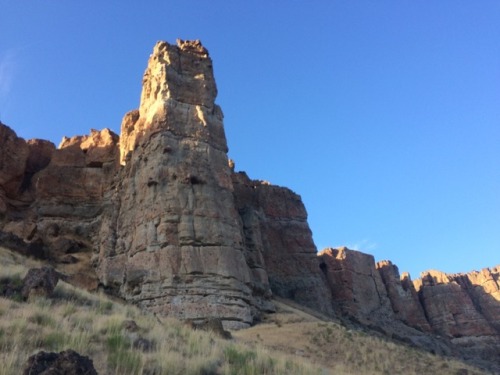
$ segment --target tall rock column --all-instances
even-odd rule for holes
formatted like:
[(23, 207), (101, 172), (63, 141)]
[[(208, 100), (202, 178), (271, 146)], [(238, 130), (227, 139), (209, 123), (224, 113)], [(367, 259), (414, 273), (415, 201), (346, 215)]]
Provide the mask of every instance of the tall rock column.
[(103, 225), (97, 273), (106, 286), (117, 289), (125, 299), (162, 315), (171, 315), (184, 319), (195, 319), (210, 316), (220, 317), (226, 327), (242, 327), (250, 325), (264, 302), (253, 296), (253, 278), (245, 260), (239, 216), (234, 206), (233, 191), (221, 110), (214, 102), (217, 93), (210, 56), (199, 41), (189, 42), (179, 41), (177, 47), (161, 41), (155, 47), (144, 76), (140, 108), (126, 115), (122, 124), (120, 147), (122, 169), (116, 183), (113, 208), (109, 210)]

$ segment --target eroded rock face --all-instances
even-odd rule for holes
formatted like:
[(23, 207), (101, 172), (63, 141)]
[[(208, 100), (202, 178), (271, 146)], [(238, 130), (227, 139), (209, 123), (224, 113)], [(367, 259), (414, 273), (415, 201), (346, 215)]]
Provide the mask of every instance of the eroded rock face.
[(155, 47), (144, 76), (140, 109), (124, 117), (120, 143), (122, 168), (118, 176), (118, 188), (111, 211), (105, 219), (101, 235), (102, 243), (97, 264), (99, 277), (106, 286), (114, 288), (128, 300), (157, 313), (188, 319), (201, 319), (212, 316), (221, 318), (226, 326), (237, 327), (250, 325), (267, 303), (253, 292), (258, 289), (246, 261), (239, 216), (234, 204), (231, 171), (226, 153), (227, 147), (222, 121), (222, 110), (214, 103), (217, 92), (213, 76), (212, 61), (200, 43), (179, 41), (177, 47), (161, 41)]
[(97, 278), (91, 266), (90, 261), (100, 222), (100, 216), (105, 205), (104, 194), (110, 187), (118, 166), (118, 136), (107, 129), (100, 131), (92, 130), (91, 135), (63, 139), (58, 150), (51, 142), (40, 140), (25, 140), (19, 137), (7, 126), (0, 124), (0, 229), (3, 238), (10, 238), (22, 253), (42, 259), (47, 259), (65, 270), (69, 281), (90, 289), (95, 289), (98, 284)]
[(126, 114), (122, 123), (120, 138), (109, 130), (92, 130), (90, 135), (64, 138), (57, 149), (45, 141), (23, 141), (10, 129), (0, 124), (0, 231), (26, 254), (49, 259), (69, 273), (69, 280), (94, 289), (99, 283), (127, 300), (157, 313), (193, 320), (214, 317), (220, 318), (226, 327), (244, 327), (258, 319), (260, 312), (274, 310), (270, 298), (274, 292), (327, 313), (332, 312), (329, 296), (306, 219), (306, 213), (299, 196), (286, 189), (263, 184), (256, 186), (247, 178), (242, 180), (234, 171), (228, 158), (222, 111), (215, 103), (217, 93), (211, 59), (200, 41), (179, 41), (176, 46), (161, 41), (155, 46), (144, 75), (140, 107)]
[(269, 287), (275, 295), (292, 299), (304, 305), (331, 316), (333, 312), (330, 293), (326, 285), (326, 280), (321, 271), (316, 247), (312, 239), (312, 234), (307, 222), (307, 214), (300, 197), (289, 189), (272, 185), (266, 182), (250, 180), (244, 172), (232, 174), (235, 200), (242, 223), (244, 238), (245, 255), (254, 279), (264, 294)]
[[(438, 271), (428, 271), (422, 274), (421, 278), (415, 282), (422, 304), (430, 324), (436, 332), (443, 335), (456, 338), (466, 336), (494, 336), (500, 333), (493, 325), (498, 325), (498, 302), (495, 298), (496, 291), (492, 287), (496, 282), (492, 276), (490, 270), (486, 269), (481, 273), (449, 275)], [(491, 288), (492, 295), (487, 293), (483, 286), (483, 282)], [(485, 311), (489, 318), (493, 318), (490, 323), (486, 317)], [(488, 306), (494, 307), (489, 311)]]
[(327, 277), (331, 291), (334, 304), (340, 309), (341, 313), (351, 316), (362, 322), (370, 321), (382, 317), (392, 317), (393, 313), (386, 289), (381, 277), (375, 266), (374, 256), (343, 247), (341, 248), (331, 248), (323, 250), (319, 255), (322, 262), (321, 266)]
[(400, 276), (397, 266), (388, 261), (377, 262), (376, 267), (379, 272), (386, 289), (391, 305), (397, 319), (410, 326), (426, 332), (432, 331), (414, 286), (408, 273), (404, 273)]
[(15, 199), (19, 196), (26, 168), (26, 163), (29, 156), (29, 147), (23, 139), (18, 137), (14, 131), (4, 124), (0, 123), (0, 215), (6, 215), (8, 206), (11, 200)]
[[(178, 41), (176, 46), (161, 41), (155, 47), (144, 76), (140, 107), (123, 117), (120, 137), (108, 130), (92, 130), (90, 135), (64, 138), (58, 149), (48, 141), (20, 139), (8, 126), (0, 124), (0, 242), (25, 254), (50, 260), (68, 280), (91, 289), (101, 285), (131, 302), (162, 315), (172, 315), (198, 324), (208, 318), (220, 318), (225, 328), (245, 327), (258, 319), (261, 312), (274, 310), (270, 299), (273, 294), (287, 298), (331, 316), (337, 312), (406, 342), (442, 353), (452, 353), (448, 341), (471, 353), (494, 357), (499, 355), (500, 300), (499, 267), (461, 275), (447, 275), (432, 271), (413, 283), (406, 273), (400, 277), (396, 266), (386, 261), (375, 264), (373, 256), (344, 248), (324, 250), (318, 258), (307, 221), (307, 214), (299, 196), (288, 189), (249, 179), (245, 173), (234, 173), (234, 163), (228, 159), (222, 112), (215, 102), (217, 92), (209, 52), (197, 41)], [(441, 335), (447, 343), (438, 340), (427, 332)]]
[(27, 141), (18, 137), (14, 131), (4, 124), (0, 123), (0, 223), (4, 221), (16, 220), (18, 212), (26, 209), (34, 199), (33, 194), (33, 176), (48, 165), (55, 150), (55, 146), (51, 142), (35, 139)]
[(465, 281), (460, 284), (467, 289), (475, 306), (483, 315), (488, 322), (500, 333), (500, 266), (498, 266), (490, 269), (486, 268), (478, 272), (476, 271), (467, 274), (466, 279), (460, 278), (459, 280)]
[(438, 271), (430, 271), (423, 273), (421, 278), (412, 282), (409, 275), (405, 273), (400, 276), (397, 267), (389, 261), (381, 261), (375, 265), (373, 256), (344, 248), (323, 250), (319, 255), (331, 290), (334, 307), (344, 316), (403, 341), (438, 353), (451, 354), (470, 359), (475, 363), (494, 372), (500, 371), (500, 343), (499, 318), (500, 299), (499, 288), (499, 267), (466, 274), (449, 275)]

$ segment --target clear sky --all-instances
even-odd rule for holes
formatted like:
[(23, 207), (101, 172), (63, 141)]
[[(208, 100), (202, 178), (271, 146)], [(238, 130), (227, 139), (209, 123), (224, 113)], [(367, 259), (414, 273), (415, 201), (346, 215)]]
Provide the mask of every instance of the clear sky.
[(0, 0), (0, 119), (24, 138), (47, 138), (58, 144), (62, 136), (88, 134), (90, 128), (110, 128), (118, 133), (123, 114), (139, 105), (142, 75), (156, 40), (200, 39), (212, 56), (219, 93), (217, 101), (223, 108), (231, 159), (253, 179), (263, 179), (290, 188), (301, 195), (309, 213), (309, 222), (318, 248), (343, 245), (373, 254), (377, 260), (389, 259), (416, 278), (421, 271), (432, 268), (451, 273), (500, 265), (500, 2), (448, 0), (410, 1), (265, 0), (131, 1)]

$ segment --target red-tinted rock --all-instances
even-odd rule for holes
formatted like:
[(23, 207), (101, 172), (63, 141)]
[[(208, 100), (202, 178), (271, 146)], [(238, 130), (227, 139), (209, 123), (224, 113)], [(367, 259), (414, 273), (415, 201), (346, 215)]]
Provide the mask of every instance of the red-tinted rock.
[(468, 292), (468, 287), (463, 285), (469, 281), (459, 279), (463, 278), (467, 279), (467, 275), (450, 275), (437, 271), (431, 270), (421, 274), (421, 279), (415, 282), (424, 309), (428, 318), (430, 324), (435, 331), (442, 335), (451, 337), (474, 336), (489, 336), (498, 334), (493, 327), (480, 312)]
[(299, 303), (332, 316), (331, 296), (326, 286), (325, 276), (322, 274), (311, 232), (307, 222), (307, 214), (300, 197), (289, 189), (271, 185), (266, 182), (250, 180), (245, 173), (233, 173), (234, 195), (237, 209), (240, 215), (244, 234), (245, 255), (255, 281), (264, 291), (270, 286), (273, 293), (279, 296), (292, 299)]
[(374, 256), (343, 247), (334, 249), (326, 249), (319, 253), (322, 263), (322, 268), (326, 274), (331, 291), (333, 302), (340, 310), (343, 314), (351, 316), (361, 321), (370, 321), (393, 316), (393, 312), (387, 294), (386, 290), (379, 273), (375, 267)]
[(431, 329), (419, 300), (418, 295), (410, 278), (409, 274), (405, 273), (400, 277), (399, 271), (396, 265), (389, 261), (381, 261), (376, 264), (377, 268), (385, 285), (390, 302), (397, 319), (413, 327), (430, 333)]

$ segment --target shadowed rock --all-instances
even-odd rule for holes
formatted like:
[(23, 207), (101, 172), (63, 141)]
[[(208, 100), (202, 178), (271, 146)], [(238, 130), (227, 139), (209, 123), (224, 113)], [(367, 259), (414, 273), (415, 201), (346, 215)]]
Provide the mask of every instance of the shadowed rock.
[(72, 350), (69, 350), (58, 353), (50, 353), (42, 351), (30, 357), (27, 362), (23, 370), (23, 375), (97, 375), (92, 360), (85, 356), (79, 354)]
[(51, 267), (43, 267), (41, 268), (36, 268), (30, 269), (23, 280), (22, 295), (24, 299), (28, 299), (32, 297), (36, 297), (40, 296), (45, 297), (50, 297), (54, 291), (55, 288), (60, 278), (60, 274)]

